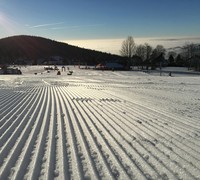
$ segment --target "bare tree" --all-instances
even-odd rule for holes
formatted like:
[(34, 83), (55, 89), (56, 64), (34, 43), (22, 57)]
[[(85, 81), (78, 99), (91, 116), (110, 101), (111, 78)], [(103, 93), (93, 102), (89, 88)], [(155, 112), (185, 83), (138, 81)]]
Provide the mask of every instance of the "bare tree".
[(166, 49), (162, 46), (164, 45), (157, 45), (155, 49), (153, 50), (152, 55), (155, 57), (157, 57), (162, 54), (164, 55), (166, 51)]
[(186, 43), (186, 44), (183, 48), (186, 59), (188, 59), (192, 57), (193, 55), (194, 57), (195, 51), (196, 49), (195, 44), (191, 43)]
[(140, 57), (142, 60), (141, 64), (140, 64), (142, 67), (143, 70), (143, 65), (146, 65), (147, 69), (149, 64), (150, 64), (149, 59), (150, 61), (150, 57), (152, 53), (153, 48), (147, 43), (143, 44), (145, 45), (138, 45), (136, 48), (136, 55)]
[(134, 37), (128, 36), (128, 38), (122, 42), (122, 46), (120, 52), (121, 55), (125, 57), (129, 57), (127, 58), (131, 59), (135, 53), (136, 46), (133, 38)]
[(148, 61), (149, 60), (153, 50), (152, 46), (151, 46), (147, 43), (144, 44), (145, 48), (145, 61)]
[(151, 60), (151, 68), (154, 69), (158, 66), (160, 66), (160, 70), (162, 67), (162, 65), (165, 59), (164, 58), (164, 57), (166, 50), (162, 45), (157, 45), (155, 49), (152, 51)]
[(146, 57), (146, 49), (145, 45), (138, 45), (136, 48), (136, 52), (135, 52), (137, 56), (138, 56), (144, 61)]

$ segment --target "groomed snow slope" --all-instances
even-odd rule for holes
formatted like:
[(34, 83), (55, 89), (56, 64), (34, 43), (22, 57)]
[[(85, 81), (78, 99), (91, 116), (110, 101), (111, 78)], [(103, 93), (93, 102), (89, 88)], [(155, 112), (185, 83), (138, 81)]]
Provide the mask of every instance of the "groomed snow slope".
[[(200, 179), (200, 76), (193, 77), (181, 76), (182, 77), (154, 76), (139, 72), (120, 72), (85, 70), (73, 69), (73, 75), (69, 76), (63, 71), (59, 77), (54, 71), (49, 73), (43, 72), (43, 66), (21, 68), (23, 75), (0, 76), (0, 179), (75, 179), (120, 179), (124, 180), (129, 179)], [(34, 76), (34, 72), (39, 73)]]

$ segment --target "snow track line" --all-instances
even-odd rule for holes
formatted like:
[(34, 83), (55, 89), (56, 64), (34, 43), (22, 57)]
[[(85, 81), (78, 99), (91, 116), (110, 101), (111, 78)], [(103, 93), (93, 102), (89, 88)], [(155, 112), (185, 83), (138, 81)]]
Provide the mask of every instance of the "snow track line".
[(72, 110), (69, 105), (68, 102), (64, 101), (65, 98), (64, 98), (62, 93), (59, 93), (61, 108), (62, 106), (62, 110), (61, 114), (64, 128), (65, 138), (66, 153), (68, 158), (68, 168), (70, 168), (65, 170), (69, 171), (69, 177), (66, 178), (81, 179), (82, 176), (83, 178), (83, 173), (81, 168), (80, 166), (81, 162), (79, 158), (78, 157), (78, 149), (76, 145), (76, 137), (72, 123), (74, 116)]
[(57, 87), (53, 87), (53, 91), (55, 95), (56, 113), (57, 111), (56, 117), (57, 121), (56, 122), (57, 128), (55, 137), (57, 142), (56, 145), (56, 166), (54, 172), (55, 177), (57, 176), (61, 179), (68, 179), (70, 178), (69, 171), (69, 166), (67, 158), (67, 154), (66, 149), (67, 149), (66, 142), (66, 138), (64, 130), (63, 120), (63, 116), (64, 116), (62, 107), (60, 94)]
[(42, 158), (43, 164), (41, 165), (41, 169), (40, 176), (41, 174), (41, 179), (50, 180), (54, 178), (54, 176), (52, 174), (54, 173), (55, 167), (54, 166), (56, 161), (54, 155), (56, 147), (56, 142), (55, 138), (56, 130), (56, 110), (55, 99), (55, 95), (53, 92), (52, 88), (51, 86), (50, 91), (50, 112), (49, 117), (47, 117), (47, 123), (49, 123), (48, 130), (46, 138), (45, 150), (43, 160)]

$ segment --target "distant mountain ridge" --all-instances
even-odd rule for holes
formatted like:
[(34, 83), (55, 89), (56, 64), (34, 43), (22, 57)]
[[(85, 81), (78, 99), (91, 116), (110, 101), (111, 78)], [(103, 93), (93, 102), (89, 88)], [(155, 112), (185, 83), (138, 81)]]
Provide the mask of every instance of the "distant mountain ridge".
[(58, 56), (63, 58), (63, 64), (72, 64), (76, 63), (92, 65), (108, 61), (125, 63), (125, 62), (123, 57), (117, 55), (113, 55), (108, 53), (92, 50), (87, 49), (74, 46), (64, 43), (41, 37), (24, 35), (20, 35), (18, 36), (14, 36), (0, 39), (0, 64), (7, 63), (15, 63), (17, 64), (22, 63), (26, 64), (29, 63), (36, 64), (40, 64), (44, 61), (48, 61), (54, 56)]

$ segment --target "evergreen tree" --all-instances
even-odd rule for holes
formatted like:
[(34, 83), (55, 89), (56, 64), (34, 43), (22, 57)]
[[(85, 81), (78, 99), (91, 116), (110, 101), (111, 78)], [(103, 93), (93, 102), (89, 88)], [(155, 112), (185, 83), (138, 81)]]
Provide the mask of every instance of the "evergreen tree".
[(175, 60), (173, 56), (174, 55), (170, 55), (168, 60), (169, 66), (175, 66)]
[(182, 58), (180, 54), (179, 53), (176, 59), (176, 65), (180, 67), (181, 67), (185, 66), (185, 62), (183, 58)]

